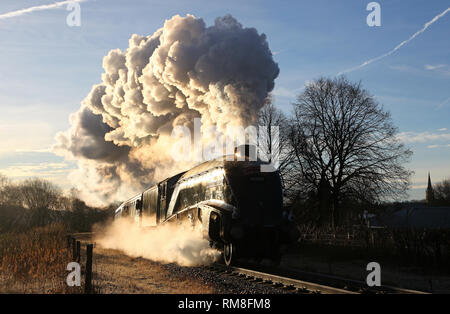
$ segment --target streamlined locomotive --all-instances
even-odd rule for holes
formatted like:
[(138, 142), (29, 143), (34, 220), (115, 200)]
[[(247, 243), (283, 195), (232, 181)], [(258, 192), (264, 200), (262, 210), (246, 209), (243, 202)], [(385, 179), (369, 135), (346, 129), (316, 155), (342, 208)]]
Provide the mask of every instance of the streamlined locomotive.
[(190, 221), (193, 225), (200, 224), (204, 237), (210, 241), (211, 245), (222, 250), (225, 264), (230, 265), (237, 257), (264, 258), (279, 259), (279, 245), (288, 239), (283, 227), (282, 208), (282, 186), (279, 172), (261, 172), (260, 168), (264, 161), (237, 161), (224, 156), (217, 159), (205, 162), (187, 171), (168, 178), (121, 204), (115, 213), (115, 217), (129, 217), (139, 223), (146, 221), (151, 217), (153, 225), (185, 220)]

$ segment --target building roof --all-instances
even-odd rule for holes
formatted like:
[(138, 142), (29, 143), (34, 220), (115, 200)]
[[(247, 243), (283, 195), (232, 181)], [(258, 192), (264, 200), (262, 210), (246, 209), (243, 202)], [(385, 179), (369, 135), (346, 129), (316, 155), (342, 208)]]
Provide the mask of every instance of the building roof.
[(398, 211), (379, 217), (370, 219), (371, 226), (397, 227), (400, 228), (424, 228), (437, 229), (441, 228), (446, 229), (450, 229), (450, 207), (437, 207), (415, 206), (417, 207), (404, 208)]

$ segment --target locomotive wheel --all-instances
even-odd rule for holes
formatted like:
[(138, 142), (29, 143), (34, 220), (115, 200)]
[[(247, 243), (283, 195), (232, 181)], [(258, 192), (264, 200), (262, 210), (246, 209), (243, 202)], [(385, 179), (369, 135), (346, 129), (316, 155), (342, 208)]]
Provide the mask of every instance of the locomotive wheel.
[(223, 258), (225, 265), (230, 266), (232, 263), (233, 262), (234, 248), (232, 243), (225, 243), (223, 249)]

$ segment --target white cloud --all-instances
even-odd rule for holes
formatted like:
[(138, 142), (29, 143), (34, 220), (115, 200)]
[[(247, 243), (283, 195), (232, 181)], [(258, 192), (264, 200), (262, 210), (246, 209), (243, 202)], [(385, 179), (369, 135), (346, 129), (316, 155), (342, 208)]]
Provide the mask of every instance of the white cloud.
[(435, 70), (446, 66), (445, 64), (431, 65), (427, 65), (429, 64), (425, 65), (425, 69), (428, 70)]
[(20, 179), (32, 177), (49, 178), (53, 178), (57, 177), (66, 176), (74, 167), (69, 163), (65, 162), (53, 163), (44, 162), (42, 163), (27, 163), (11, 165), (4, 168), (0, 168), (0, 173), (12, 179)]
[(407, 143), (420, 143), (432, 141), (446, 140), (450, 140), (450, 133), (442, 133), (420, 132), (415, 132), (409, 131), (411, 132), (402, 132), (398, 134), (397, 138), (401, 141)]
[(426, 147), (432, 149), (437, 148), (441, 148), (450, 147), (450, 144), (441, 145), (435, 144), (433, 145), (429, 145)]
[(441, 129), (437, 129), (440, 131), (447, 131), (447, 128), (439, 128)]
[(427, 184), (412, 184), (411, 187), (411, 189), (425, 189), (427, 188)]
[(405, 73), (409, 73), (419, 75), (424, 75), (428, 76), (433, 75), (446, 75), (444, 76), (450, 75), (450, 66), (445, 64), (429, 65), (428, 64), (424, 66), (424, 68), (415, 67), (407, 65), (399, 64), (395, 65), (390, 65), (389, 68), (393, 70)]
[(38, 149), (16, 149), (15, 152), (18, 153), (48, 153), (52, 152), (51, 146), (46, 148)]
[(6, 124), (5, 121), (0, 121), (0, 153), (19, 151), (23, 152), (26, 151), (30, 152), (47, 150), (53, 144), (54, 130), (48, 123), (40, 123), (36, 122), (24, 123), (23, 122)]
[(277, 87), (270, 93), (275, 96), (276, 96), (292, 98), (296, 98), (303, 88), (291, 89), (290, 89), (283, 87)]
[(450, 75), (450, 66), (446, 64), (439, 64), (435, 65), (425, 65), (425, 69), (429, 71), (433, 71), (433, 72), (445, 75)]

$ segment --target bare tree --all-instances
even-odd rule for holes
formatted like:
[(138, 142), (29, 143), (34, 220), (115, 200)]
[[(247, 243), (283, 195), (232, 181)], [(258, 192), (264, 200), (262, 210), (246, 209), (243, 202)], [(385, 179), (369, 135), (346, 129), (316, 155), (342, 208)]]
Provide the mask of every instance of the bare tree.
[(78, 198), (79, 191), (72, 189), (69, 195), (65, 195), (60, 191), (59, 187), (45, 180), (34, 178), (18, 183), (11, 182), (8, 178), (0, 175), (0, 232), (15, 230), (24, 230), (36, 226), (41, 226), (56, 222), (63, 222), (70, 230), (77, 231), (90, 231), (93, 224), (104, 221), (111, 216), (118, 204), (112, 205), (106, 208), (96, 208), (88, 206)]
[(360, 84), (351, 83), (344, 77), (334, 79), (320, 78), (307, 85), (294, 104), (294, 115), (290, 128), (289, 139), (294, 151), (297, 183), (301, 190), (308, 193), (315, 192), (319, 197), (319, 203), (328, 208), (331, 226), (339, 221), (340, 204), (345, 197), (365, 200), (380, 200), (387, 197), (398, 197), (404, 195), (408, 187), (411, 173), (401, 165), (408, 160), (412, 152), (396, 139), (397, 128), (393, 124), (391, 117)]
[(0, 205), (19, 206), (23, 205), (22, 204), (21, 194), (19, 185), (14, 183), (9, 180), (6, 176), (0, 175)]
[[(259, 112), (259, 129), (263, 128), (265, 134), (259, 138), (259, 153), (263, 160), (270, 162), (274, 162), (274, 160), (278, 160), (278, 169), (283, 180), (285, 190), (289, 191), (291, 187), (289, 175), (289, 168), (293, 160), (292, 150), (288, 140), (289, 129), (288, 124), (288, 120), (282, 111), (277, 108), (273, 103), (272, 97), (269, 97), (265, 105)], [(275, 136), (275, 132), (272, 132), (274, 128), (278, 130), (278, 136)]]
[(449, 206), (450, 204), (450, 179), (446, 179), (441, 182), (435, 184), (434, 189), (435, 203), (438, 205)]
[(0, 189), (1, 189), (6, 185), (8, 184), (8, 180), (7, 177), (1, 174), (0, 175)]
[(46, 208), (52, 210), (57, 208), (58, 202), (59, 197), (61, 193), (58, 187), (48, 181), (36, 178), (28, 179), (23, 182), (21, 186), (22, 200), (25, 207), (31, 209)]
[(52, 219), (52, 210), (57, 209), (60, 199), (61, 193), (59, 188), (55, 185), (45, 180), (35, 178), (24, 181), (20, 186), (21, 197), (24, 207), (30, 209), (30, 225), (47, 225)]
[(5, 190), (9, 182), (8, 181), (7, 177), (1, 174), (0, 175), (0, 205), (5, 204), (6, 202), (6, 192)]

